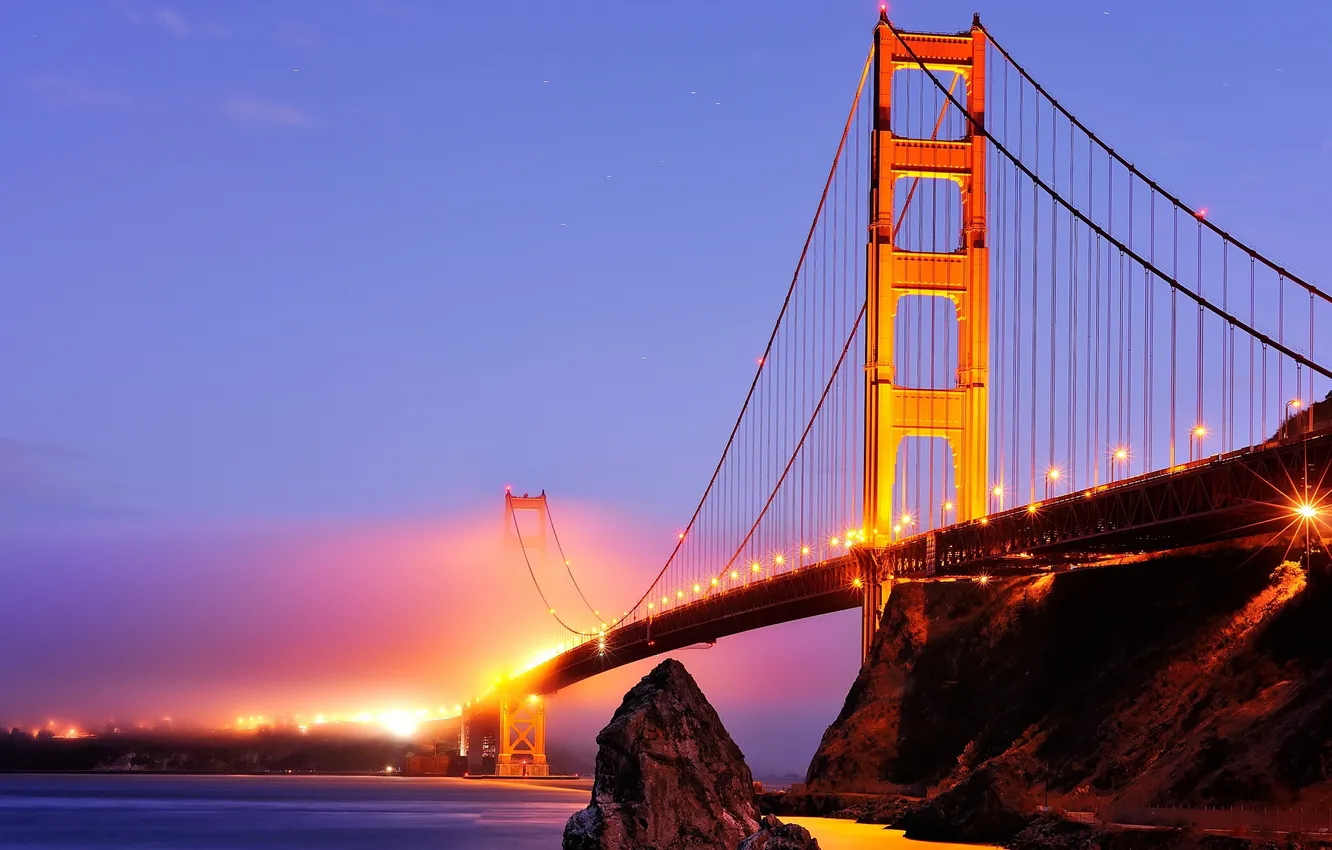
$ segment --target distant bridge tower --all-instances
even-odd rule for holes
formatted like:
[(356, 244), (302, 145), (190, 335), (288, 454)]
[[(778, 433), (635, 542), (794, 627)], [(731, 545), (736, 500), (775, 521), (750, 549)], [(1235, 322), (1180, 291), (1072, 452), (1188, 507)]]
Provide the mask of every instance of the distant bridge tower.
[[(538, 552), (544, 557), (546, 550), (548, 522), (547, 498), (544, 490), (536, 497), (532, 497), (525, 493), (521, 496), (514, 496), (510, 488), (506, 488), (504, 522), (506, 536), (517, 540), (528, 551)], [(522, 518), (528, 512), (536, 514), (535, 528), (524, 528), (525, 524)]]
[[(503, 689), (498, 696), (498, 746), (496, 773), (503, 776), (548, 776), (549, 772), (545, 748), (546, 731), (544, 697), (537, 695), (520, 696)], [(544, 489), (536, 498), (526, 494), (516, 496), (506, 487), (504, 517), (506, 536), (516, 539), (527, 552), (539, 552), (543, 560), (546, 553), (549, 519), (547, 499)], [(524, 522), (525, 514), (535, 514), (533, 522)]]
[[(906, 437), (946, 437), (952, 453), (958, 521), (974, 519), (986, 514), (988, 424), (989, 276), (985, 166), (987, 148), (985, 136), (973, 132), (970, 122), (963, 140), (926, 140), (895, 137), (890, 120), (893, 73), (920, 68), (911, 51), (932, 70), (960, 73), (965, 81), (967, 109), (980, 122), (984, 116), (986, 37), (977, 20), (968, 34), (954, 36), (906, 33), (895, 36), (884, 14), (876, 31), (870, 213), (871, 219), (867, 282), (865, 485), (865, 524), (875, 546), (884, 546), (894, 537), (893, 497), (899, 444)], [(896, 373), (895, 343), (898, 303), (903, 296), (946, 297), (957, 310), (959, 351), (956, 384), (951, 390), (903, 387)], [(942, 253), (901, 250), (895, 243), (894, 192), (908, 190), (898, 182), (917, 179), (948, 179), (961, 187), (962, 225), (957, 250)]]

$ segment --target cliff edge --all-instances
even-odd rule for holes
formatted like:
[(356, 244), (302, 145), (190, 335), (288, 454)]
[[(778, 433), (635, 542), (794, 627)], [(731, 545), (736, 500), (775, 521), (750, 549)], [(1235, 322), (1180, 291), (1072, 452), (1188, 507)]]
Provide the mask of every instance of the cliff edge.
[(936, 808), (984, 800), (986, 810), (1007, 828), (1015, 823), (1004, 810), (1029, 812), (1040, 803), (1080, 810), (1103, 805), (1223, 806), (1241, 802), (1312, 806), (1332, 804), (1332, 582), (1317, 571), (1311, 579), (1279, 551), (1154, 560), (1130, 566), (977, 582), (897, 584), (891, 591), (873, 650), (809, 765), (807, 785), (809, 792), (887, 794), (926, 789), (936, 809), (939, 822), (958, 814)]

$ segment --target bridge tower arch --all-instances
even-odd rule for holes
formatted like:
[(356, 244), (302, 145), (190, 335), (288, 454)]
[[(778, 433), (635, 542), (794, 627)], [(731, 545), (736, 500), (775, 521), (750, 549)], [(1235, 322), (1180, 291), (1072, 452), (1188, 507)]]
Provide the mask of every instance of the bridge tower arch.
[[(867, 302), (865, 439), (865, 531), (873, 546), (882, 547), (893, 540), (896, 461), (899, 444), (907, 437), (943, 437), (952, 450), (958, 521), (974, 519), (986, 514), (988, 432), (989, 272), (986, 193), (986, 139), (969, 124), (962, 140), (911, 139), (894, 136), (891, 120), (893, 74), (900, 70), (919, 70), (918, 57), (929, 69), (960, 73), (966, 84), (967, 109), (978, 123), (984, 120), (986, 36), (977, 19), (968, 33), (957, 35), (894, 33), (884, 12), (876, 31), (869, 199), (871, 220), (867, 262)], [(957, 311), (958, 363), (955, 386), (943, 390), (903, 386), (897, 379), (895, 356), (897, 309), (901, 298), (914, 295), (947, 298)], [(957, 250), (946, 252), (909, 251), (899, 248), (895, 241), (894, 196), (902, 180), (947, 179), (961, 188), (962, 220)]]

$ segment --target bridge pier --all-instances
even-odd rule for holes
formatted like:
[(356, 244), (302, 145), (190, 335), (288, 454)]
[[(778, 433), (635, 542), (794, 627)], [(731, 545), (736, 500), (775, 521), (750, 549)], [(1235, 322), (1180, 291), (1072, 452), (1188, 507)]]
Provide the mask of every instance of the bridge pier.
[(545, 723), (544, 698), (536, 694), (517, 698), (505, 692), (500, 699), (500, 716), (499, 720), (500, 744), (496, 765), (496, 773), (501, 776), (549, 776), (549, 770), (545, 750)]
[(460, 753), (466, 760), (468, 773), (474, 775), (487, 775), (495, 772), (496, 760), (496, 742), (498, 738), (498, 712), (494, 710), (487, 711), (478, 703), (464, 706), (460, 734)]
[(862, 664), (869, 658), (877, 631), (881, 622), (884, 607), (891, 594), (893, 579), (891, 574), (884, 574), (872, 553), (860, 552), (860, 569), (863, 577), (862, 618), (862, 637), (861, 656)]

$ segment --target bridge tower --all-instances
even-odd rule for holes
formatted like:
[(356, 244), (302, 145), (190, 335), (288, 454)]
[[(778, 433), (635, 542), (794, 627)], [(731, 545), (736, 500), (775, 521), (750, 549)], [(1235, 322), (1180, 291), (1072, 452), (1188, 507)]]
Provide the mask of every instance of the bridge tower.
[(544, 698), (538, 695), (516, 698), (505, 692), (500, 698), (500, 745), (497, 758), (496, 773), (502, 776), (549, 776), (549, 770), (545, 750), (545, 725)]
[[(865, 527), (875, 546), (884, 546), (894, 538), (893, 496), (899, 444), (907, 437), (943, 437), (949, 442), (953, 463), (958, 521), (982, 517), (986, 511), (988, 425), (989, 275), (985, 169), (987, 148), (985, 138), (968, 123), (966, 137), (960, 140), (907, 139), (893, 135), (891, 120), (892, 76), (899, 70), (920, 70), (916, 56), (932, 71), (959, 72), (965, 81), (967, 109), (978, 123), (984, 120), (986, 37), (977, 17), (968, 33), (957, 35), (894, 33), (884, 12), (875, 34), (874, 109), (871, 152), (869, 255), (867, 261), (867, 300), (865, 444)], [(955, 386), (947, 390), (906, 387), (897, 380), (895, 351), (897, 306), (903, 296), (945, 297), (955, 307), (958, 325), (958, 366)], [(959, 185), (962, 203), (962, 229), (956, 250), (948, 252), (907, 251), (895, 245), (894, 193), (910, 189), (901, 182), (918, 179), (946, 179)]]
[[(913, 139), (894, 136), (891, 119), (893, 75), (900, 70), (918, 70), (922, 61), (930, 70), (959, 73), (965, 82), (967, 110), (984, 127), (986, 37), (976, 17), (969, 32), (958, 35), (895, 33), (884, 10), (875, 33), (874, 109), (872, 126), (867, 294), (864, 527), (873, 547), (884, 547), (896, 537), (893, 497), (899, 445), (907, 437), (943, 437), (949, 442), (954, 470), (956, 518), (962, 522), (986, 514), (988, 427), (989, 276), (986, 191), (986, 140), (969, 122), (963, 139)], [(956, 310), (958, 326), (958, 365), (955, 386), (949, 390), (905, 387), (895, 375), (898, 303), (904, 295), (947, 298)], [(910, 191), (901, 182), (943, 178), (959, 185), (963, 215), (957, 249), (949, 252), (910, 251), (897, 246), (894, 198), (897, 191)], [(862, 614), (862, 658), (868, 657), (892, 576), (873, 575), (867, 583)]]
[[(514, 496), (510, 488), (506, 488), (504, 522), (506, 537), (516, 539), (526, 550), (539, 552), (544, 559), (546, 553), (548, 518), (547, 498), (544, 490), (535, 498), (526, 493), (521, 496)], [(523, 530), (520, 516), (529, 512), (536, 515), (535, 530)]]

